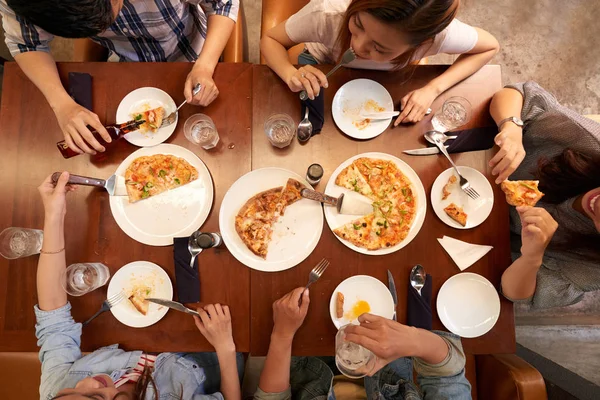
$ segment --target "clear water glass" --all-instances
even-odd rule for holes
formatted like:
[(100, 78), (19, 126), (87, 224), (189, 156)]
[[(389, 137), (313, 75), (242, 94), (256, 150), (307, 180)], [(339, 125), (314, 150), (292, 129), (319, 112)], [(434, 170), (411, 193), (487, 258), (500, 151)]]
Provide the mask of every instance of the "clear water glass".
[(296, 125), (291, 117), (286, 114), (273, 114), (264, 122), (264, 130), (269, 141), (274, 147), (283, 148), (289, 146), (296, 134)]
[(204, 114), (194, 114), (185, 121), (184, 128), (184, 134), (187, 139), (194, 144), (199, 145), (206, 150), (216, 147), (220, 139), (217, 129), (212, 119), (208, 116)]
[(103, 263), (77, 263), (69, 266), (63, 273), (63, 278), (62, 280), (63, 288), (70, 296), (81, 296), (103, 286), (108, 282), (110, 275), (109, 269)]
[(444, 102), (442, 109), (436, 112), (431, 122), (433, 126), (434, 130), (444, 133), (455, 129), (468, 123), (471, 117), (472, 107), (469, 101), (462, 97), (454, 96), (456, 97), (451, 97)]
[(375, 367), (377, 358), (371, 351), (357, 344), (345, 340), (346, 335), (344, 330), (350, 325), (345, 325), (339, 329), (335, 339), (336, 351), (335, 362), (340, 372), (347, 377), (354, 379), (362, 378), (370, 373)]
[(14, 227), (10, 227), (3, 230), (0, 234), (0, 254), (7, 259), (16, 259), (40, 253), (43, 240), (43, 230)]

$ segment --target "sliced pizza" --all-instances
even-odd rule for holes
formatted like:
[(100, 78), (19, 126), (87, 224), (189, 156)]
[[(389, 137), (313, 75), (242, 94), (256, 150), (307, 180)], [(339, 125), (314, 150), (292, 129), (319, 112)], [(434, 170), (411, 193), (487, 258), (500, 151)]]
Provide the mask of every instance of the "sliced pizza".
[(139, 121), (143, 120), (145, 122), (138, 127), (141, 133), (151, 132), (153, 133), (157, 131), (160, 127), (162, 123), (163, 119), (165, 115), (165, 111), (163, 107), (157, 107), (157, 108), (133, 114), (134, 121)]
[(463, 227), (466, 226), (467, 219), (467, 215), (464, 211), (462, 207), (460, 207), (453, 203), (450, 203), (444, 210), (448, 216), (463, 226)]
[(450, 195), (452, 190), (453, 184), (457, 182), (457, 178), (456, 177), (453, 173), (449, 178), (447, 182), (444, 186), (442, 190), (442, 200), (446, 200)]
[(293, 178), (289, 178), (286, 184), (281, 193), (279, 200), (277, 201), (275, 215), (280, 216), (284, 215), (286, 208), (290, 205), (294, 203), (302, 198), (301, 194), (301, 190), (306, 186)]
[(353, 163), (347, 167), (343, 169), (337, 177), (335, 181), (336, 185), (341, 186), (359, 193), (368, 197), (374, 200), (378, 199), (377, 198), (374, 193), (366, 179), (360, 172), (357, 167)]
[(373, 237), (371, 233), (374, 218), (375, 218), (374, 214), (371, 214), (355, 220), (340, 227), (333, 230), (334, 233), (340, 237), (359, 247), (368, 248), (373, 248), (376, 246), (372, 243)]
[(198, 175), (196, 168), (192, 166), (189, 162), (182, 158), (171, 155), (159, 154), (149, 156), (143, 156), (135, 159), (130, 165), (125, 172), (125, 180), (129, 201), (134, 202), (162, 193), (168, 190), (177, 188), (197, 179)]
[(513, 206), (535, 206), (537, 203), (544, 195), (538, 188), (539, 181), (530, 180), (512, 181), (505, 180), (501, 184), (501, 188), (505, 194), (507, 203)]

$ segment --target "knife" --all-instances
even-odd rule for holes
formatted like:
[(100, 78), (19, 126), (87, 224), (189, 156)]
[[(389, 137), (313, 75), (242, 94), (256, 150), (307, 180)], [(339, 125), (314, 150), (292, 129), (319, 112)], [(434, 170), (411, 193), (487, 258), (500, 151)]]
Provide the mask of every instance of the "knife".
[[(440, 152), (439, 148), (435, 147), (427, 147), (423, 148), (408, 150), (406, 150), (402, 151), (406, 154), (413, 155), (431, 155), (440, 153)], [(450, 146), (446, 145), (445, 147), (446, 149)]]
[(394, 308), (393, 321), (397, 321), (396, 309), (397, 307), (397, 294), (396, 287), (395, 285), (393, 276), (390, 270), (387, 270), (388, 282), (388, 287), (391, 293), (393, 300), (394, 304)]
[[(68, 184), (101, 187), (105, 189), (112, 196), (127, 196), (127, 191), (124, 177), (117, 175), (111, 175), (107, 180), (70, 174)], [(52, 174), (52, 182), (56, 185), (57, 182), (62, 172), (56, 172)]]
[[(361, 111), (360, 116), (361, 118), (366, 119), (385, 119), (392, 118), (399, 115), (401, 111), (388, 111), (376, 112), (370, 113)], [(432, 111), (429, 107), (425, 115), (429, 115)]]
[(188, 314), (193, 315), (200, 316), (199, 313), (194, 310), (190, 309), (186, 307), (181, 303), (165, 299), (150, 298), (145, 299), (150, 302), (164, 306)]
[(316, 201), (336, 207), (337, 211), (341, 214), (356, 215), (364, 216), (373, 212), (372, 202), (364, 196), (354, 192), (350, 192), (343, 194), (336, 198), (310, 189), (304, 188), (300, 193), (303, 198)]

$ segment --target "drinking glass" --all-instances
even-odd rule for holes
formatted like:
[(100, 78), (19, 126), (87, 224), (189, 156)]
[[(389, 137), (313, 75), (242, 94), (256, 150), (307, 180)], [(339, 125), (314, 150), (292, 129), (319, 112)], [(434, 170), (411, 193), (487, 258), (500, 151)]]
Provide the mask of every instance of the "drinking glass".
[(220, 139), (217, 129), (212, 119), (208, 116), (204, 114), (194, 114), (185, 121), (184, 128), (184, 135), (189, 141), (200, 146), (206, 150), (216, 147)]
[(281, 148), (287, 147), (292, 141), (296, 133), (296, 126), (292, 118), (286, 114), (273, 114), (265, 121), (264, 128), (267, 137), (271, 144), (276, 147)]
[(63, 288), (69, 295), (76, 296), (80, 296), (90, 292), (106, 284), (110, 276), (109, 269), (101, 263), (77, 263), (69, 266), (62, 274), (62, 280)]
[(469, 101), (462, 97), (454, 96), (456, 97), (451, 97), (445, 101), (441, 109), (436, 112), (431, 122), (433, 126), (434, 130), (444, 133), (466, 124), (471, 118), (472, 107)]
[(40, 253), (43, 240), (43, 231), (41, 230), (15, 227), (11, 227), (3, 230), (0, 234), (0, 254), (7, 259), (16, 259)]
[(336, 353), (335, 359), (336, 365), (341, 373), (347, 377), (354, 379), (362, 378), (370, 373), (374, 368), (376, 364), (376, 356), (369, 350), (357, 344), (345, 340), (346, 335), (344, 330), (350, 325), (345, 325), (339, 329), (335, 339)]

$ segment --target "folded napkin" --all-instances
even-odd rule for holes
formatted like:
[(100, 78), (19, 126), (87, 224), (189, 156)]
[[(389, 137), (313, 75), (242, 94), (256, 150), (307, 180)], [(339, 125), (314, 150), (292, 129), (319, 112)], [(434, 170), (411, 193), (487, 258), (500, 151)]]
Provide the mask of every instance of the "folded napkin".
[(430, 330), (432, 329), (432, 311), (431, 307), (432, 289), (432, 279), (431, 275), (427, 274), (425, 284), (421, 291), (421, 296), (418, 292), (409, 282), (407, 305), (407, 325)]
[(472, 244), (465, 242), (446, 236), (441, 239), (437, 238), (439, 242), (446, 251), (451, 257), (460, 269), (462, 271), (469, 267), (489, 252), (494, 246), (478, 245)]
[[(447, 132), (446, 135), (450, 136), (457, 135), (456, 139), (447, 141), (445, 144), (450, 146), (447, 149), (448, 153), (458, 153), (482, 150), (486, 150), (494, 146), (494, 137), (498, 134), (498, 130), (496, 126), (490, 127), (476, 128), (459, 131)], [(428, 143), (429, 148), (436, 145)]]
[(70, 95), (76, 103), (91, 111), (93, 106), (92, 101), (92, 79), (91, 74), (71, 72), (68, 75), (68, 90)]
[(191, 255), (188, 249), (189, 237), (184, 237), (182, 238), (174, 238), (174, 259), (176, 282), (178, 300), (182, 303), (195, 303), (200, 301), (200, 287), (198, 267), (198, 258), (195, 259), (194, 269), (190, 268)]
[(325, 97), (324, 88), (321, 88), (319, 96), (318, 96), (313, 100), (308, 99), (301, 102), (301, 115), (300, 119), (303, 120), (304, 118), (306, 107), (308, 107), (309, 111), (309, 119), (312, 124), (313, 128), (311, 137), (321, 132), (324, 122), (324, 101)]

